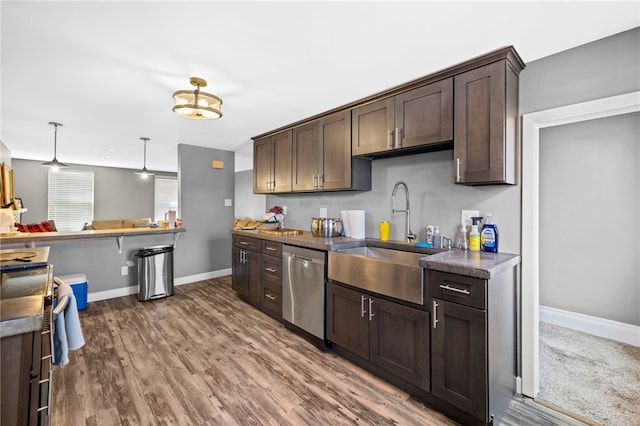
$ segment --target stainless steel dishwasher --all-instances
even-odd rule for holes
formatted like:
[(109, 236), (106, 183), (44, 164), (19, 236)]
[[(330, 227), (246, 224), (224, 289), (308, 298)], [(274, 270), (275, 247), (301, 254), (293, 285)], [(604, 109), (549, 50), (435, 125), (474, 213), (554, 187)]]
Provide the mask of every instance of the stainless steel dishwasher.
[(320, 339), (320, 343), (324, 346), (325, 330), (325, 320), (324, 316), (325, 306), (325, 278), (326, 252), (292, 246), (283, 245), (283, 302), (282, 311), (283, 319), (291, 324)]

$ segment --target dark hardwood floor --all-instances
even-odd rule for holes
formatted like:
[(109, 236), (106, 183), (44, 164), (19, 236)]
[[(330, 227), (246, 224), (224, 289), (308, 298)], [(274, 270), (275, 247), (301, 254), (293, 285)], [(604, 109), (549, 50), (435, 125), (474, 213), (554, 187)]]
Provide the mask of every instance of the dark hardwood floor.
[[(284, 425), (350, 424), (451, 425), (456, 423), (389, 384), (332, 353), (324, 353), (284, 328), (281, 324), (238, 299), (230, 286), (230, 276), (176, 287), (174, 297), (141, 303), (133, 296), (90, 303), (80, 316), (86, 344), (81, 350), (71, 352), (68, 366), (54, 368), (52, 425), (218, 425), (249, 424)], [(505, 425), (578, 425), (582, 424), (531, 402), (515, 399)]]

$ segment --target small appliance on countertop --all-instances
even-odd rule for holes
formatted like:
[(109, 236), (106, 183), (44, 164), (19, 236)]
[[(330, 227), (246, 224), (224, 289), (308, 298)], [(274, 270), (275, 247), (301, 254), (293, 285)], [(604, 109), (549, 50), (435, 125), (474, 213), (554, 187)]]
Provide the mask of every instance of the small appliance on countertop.
[(25, 269), (37, 267), (46, 266), (48, 261), (49, 247), (36, 247), (34, 248), (6, 249), (0, 250), (0, 270), (1, 272), (19, 269)]

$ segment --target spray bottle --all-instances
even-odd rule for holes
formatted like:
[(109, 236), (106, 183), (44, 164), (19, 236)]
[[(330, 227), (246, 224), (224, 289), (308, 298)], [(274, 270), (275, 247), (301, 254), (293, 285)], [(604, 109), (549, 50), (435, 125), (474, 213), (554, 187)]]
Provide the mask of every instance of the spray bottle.
[(472, 229), (469, 235), (469, 250), (474, 251), (480, 251), (481, 246), (480, 241), (480, 233), (478, 229), (478, 224), (482, 219), (482, 217), (472, 217)]
[(481, 250), (485, 252), (498, 253), (498, 230), (496, 225), (494, 224), (492, 215), (491, 213), (487, 213), (485, 221), (482, 227), (481, 236)]

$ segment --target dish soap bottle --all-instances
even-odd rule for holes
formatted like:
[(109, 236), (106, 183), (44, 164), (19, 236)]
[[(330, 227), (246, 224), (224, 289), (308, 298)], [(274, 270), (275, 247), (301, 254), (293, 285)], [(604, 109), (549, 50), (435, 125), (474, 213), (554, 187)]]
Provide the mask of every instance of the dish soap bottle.
[(487, 213), (485, 221), (482, 228), (481, 237), (481, 243), (482, 251), (486, 252), (497, 253), (498, 251), (498, 230), (496, 225), (494, 224), (492, 215), (491, 213)]
[(483, 219), (480, 217), (472, 217), (472, 229), (469, 235), (469, 250), (474, 251), (480, 251), (481, 246), (480, 237), (480, 233), (478, 229), (478, 222)]

